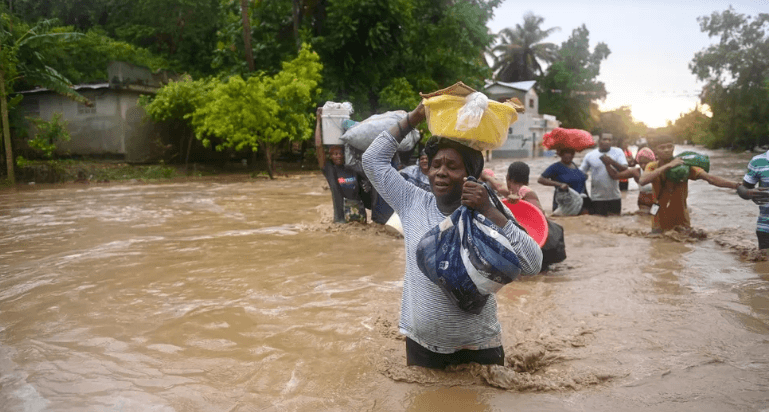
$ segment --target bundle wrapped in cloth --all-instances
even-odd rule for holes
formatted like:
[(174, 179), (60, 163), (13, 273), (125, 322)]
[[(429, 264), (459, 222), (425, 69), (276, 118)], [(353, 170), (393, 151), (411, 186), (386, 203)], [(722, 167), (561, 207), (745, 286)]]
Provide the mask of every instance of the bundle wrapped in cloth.
[(428, 94), (422, 94), (428, 128), (433, 135), (453, 140), (480, 151), (496, 149), (505, 143), (510, 125), (517, 120), (517, 112), (522, 112), (525, 107), (515, 98), (502, 103), (490, 100), (482, 93), (478, 92), (461, 82), (450, 87)]
[(690, 151), (686, 151), (674, 156), (683, 160), (684, 164), (675, 167), (670, 169), (666, 172), (666, 178), (672, 181), (680, 183), (687, 180), (690, 172), (690, 167), (693, 166), (702, 168), (705, 172), (709, 172), (710, 168), (709, 156)]
[[(514, 248), (498, 226), (482, 214), (462, 205), (443, 221), (425, 234), (418, 244), (417, 251), (417, 263), (421, 272), (442, 290), (449, 300), (462, 310), (476, 315), (481, 312), (491, 294), (498, 292), (503, 286), (516, 279), (521, 273), (521, 263)], [(523, 230), (508, 209), (504, 207), (490, 188), (484, 183), (493, 205)], [(469, 177), (468, 181), (476, 181), (474, 177)]]
[(547, 149), (554, 150), (571, 149), (578, 152), (591, 147), (595, 145), (592, 135), (586, 131), (578, 129), (572, 129), (556, 128), (543, 136), (543, 144)]

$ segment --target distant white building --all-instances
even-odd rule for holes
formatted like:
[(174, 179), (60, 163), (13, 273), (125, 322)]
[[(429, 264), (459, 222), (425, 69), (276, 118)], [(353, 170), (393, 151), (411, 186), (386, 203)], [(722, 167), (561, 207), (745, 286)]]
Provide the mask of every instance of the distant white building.
[(541, 144), (543, 135), (560, 126), (555, 116), (545, 114), (541, 115), (538, 111), (538, 95), (534, 89), (535, 81), (511, 82), (501, 82), (488, 80), (483, 91), (490, 99), (497, 101), (504, 101), (511, 98), (517, 98), (525, 107), (525, 113), (518, 113), (518, 119), (508, 131), (508, 140), (503, 146), (491, 152), (494, 158), (520, 158), (540, 156), (544, 150)]

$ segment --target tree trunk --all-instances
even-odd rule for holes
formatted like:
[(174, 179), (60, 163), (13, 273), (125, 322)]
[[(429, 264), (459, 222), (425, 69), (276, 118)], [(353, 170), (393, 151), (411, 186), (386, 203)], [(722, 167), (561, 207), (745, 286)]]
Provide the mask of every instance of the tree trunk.
[(296, 46), (299, 51), (301, 47), (301, 40), (299, 34), (299, 27), (300, 5), (300, 0), (293, 0), (293, 28)]
[(243, 34), (245, 53), (247, 64), (248, 62), (249, 71), (253, 72), (255, 69), (252, 47), (251, 46), (251, 33), (250, 22), (248, 14), (248, 0), (241, 0), (241, 8), (243, 24)]
[(186, 175), (188, 171), (189, 155), (190, 157), (191, 148), (194, 137), (194, 133), (190, 130), (190, 134), (188, 146), (185, 161), (185, 173)]
[(5, 74), (3, 70), (0, 70), (0, 107), (3, 135), (5, 146), (8, 180), (11, 184), (15, 184), (14, 165), (8, 116), (7, 99), (5, 85)]
[(263, 145), (265, 149), (265, 153), (267, 165), (267, 170), (270, 180), (274, 179), (274, 172), (273, 174), (274, 169), (272, 156), (273, 154), (273, 149), (269, 143), (264, 143)]

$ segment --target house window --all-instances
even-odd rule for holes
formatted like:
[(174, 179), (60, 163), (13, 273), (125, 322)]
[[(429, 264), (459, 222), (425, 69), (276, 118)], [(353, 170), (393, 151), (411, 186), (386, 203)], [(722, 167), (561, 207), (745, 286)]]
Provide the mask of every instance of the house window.
[(534, 99), (529, 99), (529, 108), (534, 108)]
[(94, 100), (92, 107), (89, 107), (81, 103), (78, 103), (78, 112), (77, 110), (78, 115), (96, 114), (96, 104)]

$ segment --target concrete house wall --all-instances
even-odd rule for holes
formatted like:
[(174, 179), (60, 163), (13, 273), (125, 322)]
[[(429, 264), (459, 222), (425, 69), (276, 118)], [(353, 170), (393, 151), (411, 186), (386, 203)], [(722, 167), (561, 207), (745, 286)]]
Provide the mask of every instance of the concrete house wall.
[(144, 111), (138, 104), (139, 95), (157, 90), (153, 86), (132, 87), (130, 83), (139, 78), (152, 79), (152, 75), (148, 69), (114, 61), (110, 66), (109, 74), (118, 82), (76, 86), (77, 91), (95, 104), (90, 108), (47, 90), (42, 89), (25, 92), (21, 105), (27, 116), (36, 116), (49, 121), (58, 111), (68, 123), (71, 140), (57, 144), (60, 154), (86, 155), (102, 155), (123, 156), (127, 162), (140, 163), (156, 161), (162, 156), (164, 148), (161, 143), (167, 137), (168, 131), (165, 127), (149, 120)]

